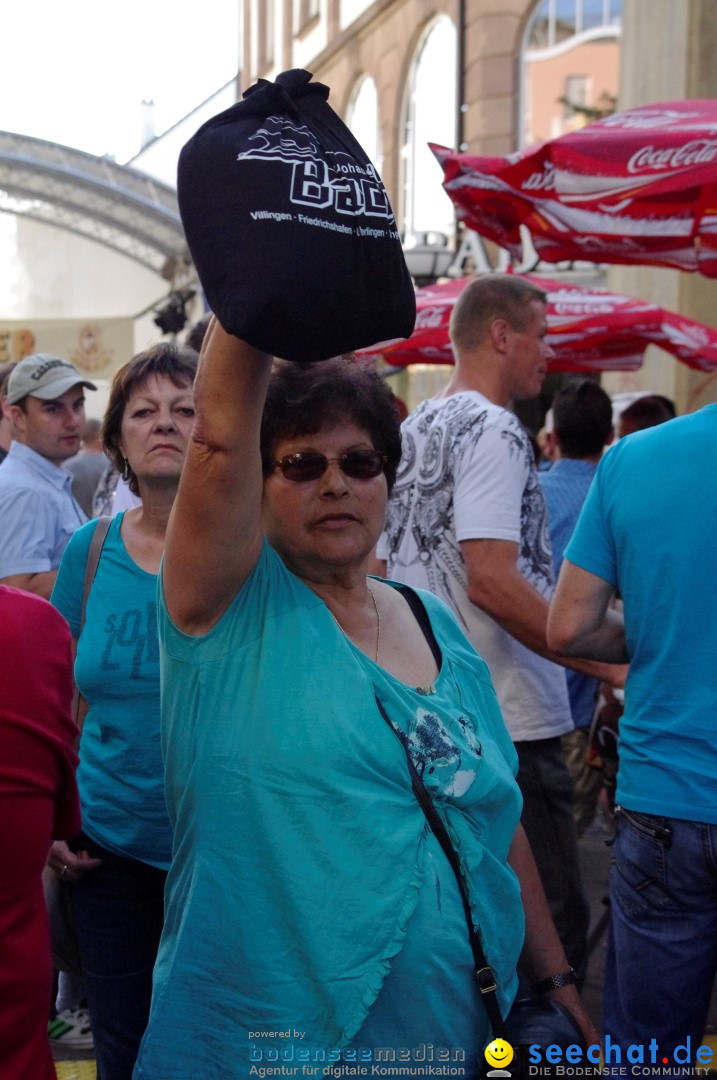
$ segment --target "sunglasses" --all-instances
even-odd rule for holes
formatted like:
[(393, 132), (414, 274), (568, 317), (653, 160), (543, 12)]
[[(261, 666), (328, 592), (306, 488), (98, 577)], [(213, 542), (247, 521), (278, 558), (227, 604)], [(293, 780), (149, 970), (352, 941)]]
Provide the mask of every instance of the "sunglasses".
[(342, 472), (350, 478), (360, 480), (369, 480), (378, 476), (383, 470), (387, 461), (387, 455), (375, 450), (357, 450), (346, 452), (336, 457), (329, 458), (319, 452), (300, 452), (287, 455), (278, 461), (274, 460), (269, 465), (270, 470), (279, 468), (286, 479), (295, 482), (304, 482), (316, 480), (323, 475), (331, 462), (337, 462)]

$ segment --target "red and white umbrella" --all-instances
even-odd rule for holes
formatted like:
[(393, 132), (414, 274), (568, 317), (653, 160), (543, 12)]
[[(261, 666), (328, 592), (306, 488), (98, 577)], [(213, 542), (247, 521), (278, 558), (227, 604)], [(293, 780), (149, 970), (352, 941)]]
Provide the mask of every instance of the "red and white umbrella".
[(525, 151), (505, 157), (478, 157), (430, 144), (444, 172), (444, 187), (466, 225), (522, 258), (521, 224), (528, 228), (538, 257), (543, 261), (584, 260), (594, 262), (669, 266), (717, 278), (717, 99), (700, 99), (644, 106), (613, 115)]
[[(549, 370), (586, 373), (607, 370), (633, 371), (640, 367), (648, 344), (656, 344), (696, 370), (711, 371), (717, 370), (717, 330), (634, 297), (557, 281), (530, 274), (516, 275), (532, 282), (547, 293), (548, 341), (556, 353)], [(365, 357), (381, 355), (388, 364), (400, 367), (413, 363), (454, 363), (448, 331), (451, 310), (470, 277), (417, 289), (417, 315), (414, 331), (410, 338), (380, 343), (358, 354)]]

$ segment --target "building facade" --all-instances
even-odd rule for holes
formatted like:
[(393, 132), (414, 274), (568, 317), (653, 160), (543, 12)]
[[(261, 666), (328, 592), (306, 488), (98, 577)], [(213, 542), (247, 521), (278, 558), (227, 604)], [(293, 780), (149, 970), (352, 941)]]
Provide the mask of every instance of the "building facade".
[[(331, 103), (352, 129), (383, 175), (406, 245), (445, 241), (454, 256), (454, 272), (506, 267), (507, 255), (482, 244), (473, 232), (457, 238), (452, 205), (441, 188), (442, 172), (426, 144), (430, 141), (482, 155), (501, 155), (570, 130), (605, 110), (692, 97), (717, 97), (717, 6), (713, 0), (235, 0), (242, 14), (240, 75), (176, 126), (147, 145), (130, 164), (150, 176), (171, 181), (179, 148), (203, 119), (227, 107), (246, 86), (292, 67), (303, 67), (331, 88)], [(0, 318), (13, 324), (30, 316), (45, 319), (129, 318), (134, 328), (134, 348), (141, 348), (158, 335), (152, 312), (174, 284), (93, 242), (26, 218), (0, 214), (0, 247), (12, 255), (5, 258)], [(716, 326), (715, 283), (698, 275), (660, 269), (606, 267), (594, 283), (645, 298)], [(717, 378), (693, 372), (652, 347), (643, 368), (635, 374), (609, 374), (602, 379), (609, 392), (651, 390), (672, 396), (683, 411), (717, 398)], [(441, 373), (414, 372), (419, 395), (430, 393)], [(543, 275), (554, 276), (557, 268), (542, 264)]]
[[(460, 251), (451, 205), (441, 187), (442, 172), (425, 144), (430, 141), (481, 155), (500, 155), (566, 132), (605, 112), (637, 105), (694, 97), (717, 97), (717, 6), (710, 0), (367, 0), (244, 0), (244, 22), (242, 88), (289, 68), (303, 67), (331, 89), (330, 101), (374, 159), (388, 189), (400, 229), (408, 247), (427, 234), (442, 235)], [(695, 275), (661, 269), (608, 267), (599, 284), (651, 300), (715, 326), (717, 284)], [(682, 411), (717, 399), (717, 379), (695, 373), (652, 346), (640, 372), (607, 374), (602, 380), (609, 392), (652, 390), (673, 397)], [(471, 255), (478, 270), (506, 266), (505, 255), (477, 244), (473, 235)], [(556, 268), (543, 264), (540, 270), (549, 277)], [(431, 380), (422, 372), (422, 382), (430, 392)]]
[(424, 232), (454, 233), (452, 206), (441, 189), (441, 170), (427, 146), (428, 141), (486, 155), (510, 153), (519, 146), (549, 138), (582, 122), (602, 102), (613, 106), (617, 95), (621, 0), (467, 0), (245, 0), (242, 86), (299, 66), (330, 87), (332, 105), (353, 130), (381, 172), (407, 244)]

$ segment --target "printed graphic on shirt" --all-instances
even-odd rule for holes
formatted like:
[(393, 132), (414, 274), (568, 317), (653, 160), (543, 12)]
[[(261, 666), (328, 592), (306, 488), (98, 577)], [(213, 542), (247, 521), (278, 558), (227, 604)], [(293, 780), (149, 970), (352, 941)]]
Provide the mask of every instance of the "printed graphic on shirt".
[(466, 793), (476, 778), (482, 756), (482, 747), (467, 718), (461, 715), (447, 726), (443, 719), (435, 712), (419, 707), (416, 712), (415, 726), (408, 736), (403, 736), (415, 768), (427, 789), (434, 794), (446, 797), (459, 798)]
[[(480, 441), (484, 437), (489, 416), (488, 409), (477, 407), (474, 399), (457, 395), (446, 403), (423, 402), (403, 429), (403, 455), (395, 486), (389, 501), (386, 522), (389, 575), (401, 581), (401, 568), (420, 564), (427, 579), (427, 587), (458, 610), (467, 589), (467, 573), (456, 531), (454, 497), (455, 477), (462, 463), (470, 458), (472, 468), (481, 468)], [(498, 435), (505, 444), (507, 461), (525, 474), (525, 483), (520, 505), (520, 545), (518, 565), (522, 574), (544, 594), (552, 585), (552, 566), (544, 500), (534, 466), (530, 442), (516, 418), (507, 414)]]
[[(543, 593), (552, 588), (554, 581), (552, 557), (545, 500), (534, 463), (533, 451), (529, 440), (525, 434), (521, 432), (521, 437), (516, 437), (516, 454), (522, 453), (526, 460), (528, 477), (521, 504), (521, 534), (519, 564), (522, 574)], [(504, 437), (509, 438), (513, 433), (506, 433)]]
[(157, 621), (156, 603), (152, 601), (147, 603), (144, 610), (137, 608), (130, 608), (121, 613), (112, 613), (107, 616), (103, 629), (106, 638), (100, 665), (104, 672), (119, 671), (128, 673), (131, 679), (139, 679), (143, 677), (143, 665), (155, 665), (159, 662), (158, 642), (156, 629)]

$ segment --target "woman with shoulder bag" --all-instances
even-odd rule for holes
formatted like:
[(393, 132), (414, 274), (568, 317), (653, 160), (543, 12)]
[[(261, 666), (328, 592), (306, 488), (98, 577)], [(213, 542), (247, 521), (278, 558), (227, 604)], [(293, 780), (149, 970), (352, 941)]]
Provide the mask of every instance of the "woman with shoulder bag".
[(197, 353), (164, 342), (136, 356), (115, 375), (103, 426), (104, 449), (143, 503), (111, 521), (87, 601), (85, 623), (81, 622), (84, 577), (89, 547), (97, 522), (90, 522), (73, 535), (61, 563), (51, 600), (68, 621), (76, 642), (75, 681), (87, 704), (81, 742), (78, 775), (83, 831), (69, 843), (55, 842), (48, 864), (72, 884), (72, 901), (100, 1080), (129, 1080), (148, 1015), (152, 972), (163, 921), (164, 884), (171, 857), (172, 834), (165, 806), (159, 723), (159, 661), (156, 620), (156, 582), (169, 516), (176, 493), (194, 418), (193, 390)]
[[(517, 992), (516, 965), (523, 943), (531, 977), (568, 1009), (586, 1040), (593, 1035), (551, 920), (520, 819), (520, 794), (514, 779), (517, 761), (487, 669), (447, 608), (434, 595), (366, 576), (402, 451), (393, 393), (375, 371), (346, 357), (302, 365), (276, 362), (212, 322), (196, 379), (197, 420), (168, 535), (158, 600), (163, 669), (162, 720), (169, 811), (175, 828), (175, 855), (167, 882), (165, 926), (157, 960), (151, 1016), (137, 1063), (135, 1080), (196, 1080), (197, 1076), (244, 1079), (255, 1062), (363, 1060), (388, 1048), (452, 1047), (476, 1076), (492, 1026), (477, 984), (459, 876), (498, 988), (491, 999), (505, 1016)], [(458, 853), (458, 876), (417, 800), (411, 769), (420, 776)]]

